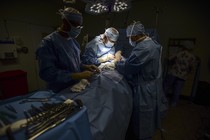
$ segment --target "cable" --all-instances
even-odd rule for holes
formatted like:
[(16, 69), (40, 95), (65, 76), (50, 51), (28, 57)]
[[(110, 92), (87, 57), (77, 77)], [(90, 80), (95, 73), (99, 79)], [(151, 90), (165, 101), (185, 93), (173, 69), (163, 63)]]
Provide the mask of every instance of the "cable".
[(155, 13), (156, 11), (156, 17), (155, 24), (156, 30), (158, 27), (158, 18), (160, 11), (158, 7), (156, 7), (155, 11), (156, 9)]

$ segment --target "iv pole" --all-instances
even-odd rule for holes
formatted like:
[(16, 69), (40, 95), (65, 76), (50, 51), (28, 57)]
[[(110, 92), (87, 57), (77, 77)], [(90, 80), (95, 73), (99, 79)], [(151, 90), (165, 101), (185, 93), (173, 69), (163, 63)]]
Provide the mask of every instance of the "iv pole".
[(156, 14), (155, 25), (156, 30), (158, 26), (158, 18), (160, 11), (158, 7), (155, 7), (156, 12), (155, 10)]

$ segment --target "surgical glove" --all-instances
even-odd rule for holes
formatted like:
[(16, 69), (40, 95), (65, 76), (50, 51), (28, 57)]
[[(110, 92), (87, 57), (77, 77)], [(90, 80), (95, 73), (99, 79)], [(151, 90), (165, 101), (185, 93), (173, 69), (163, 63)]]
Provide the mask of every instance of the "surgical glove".
[(98, 61), (101, 63), (111, 60), (112, 60), (114, 59), (114, 55), (110, 54), (106, 54), (102, 56), (103, 57), (98, 58)]
[(106, 65), (107, 68), (111, 69), (115, 69), (115, 63), (113, 62), (108, 62)]
[(103, 70), (114, 70), (115, 68), (115, 63), (113, 62), (108, 62), (100, 64), (98, 68), (102, 71)]
[(105, 66), (105, 63), (101, 63), (98, 67), (101, 72)]
[(121, 60), (122, 58), (121, 52), (122, 53), (120, 50), (115, 53), (115, 57), (114, 61), (116, 62)]
[(111, 60), (112, 60), (116, 57), (112, 54), (108, 53), (107, 56), (108, 54), (108, 59)]
[(86, 88), (86, 86), (90, 84), (88, 81), (89, 80), (84, 79), (83, 78), (80, 82), (72, 86), (70, 90), (73, 92), (80, 92)]

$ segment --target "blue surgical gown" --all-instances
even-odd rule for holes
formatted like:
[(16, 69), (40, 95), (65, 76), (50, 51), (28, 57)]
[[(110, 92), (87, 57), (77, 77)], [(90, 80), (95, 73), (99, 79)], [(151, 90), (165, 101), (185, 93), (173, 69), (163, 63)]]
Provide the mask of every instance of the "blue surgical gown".
[(161, 113), (167, 111), (167, 100), (163, 91), (162, 86), (162, 79), (159, 75), (161, 72), (159, 68), (160, 64), (159, 64), (161, 45), (160, 45), (149, 38), (147, 38), (143, 41), (138, 43), (133, 49), (129, 58), (125, 60), (127, 61), (121, 62), (116, 63), (116, 68), (121, 74), (125, 75), (133, 90), (133, 112), (131, 121), (135, 135), (139, 138), (142, 139), (150, 137), (154, 134), (155, 129), (160, 127)]
[(97, 66), (101, 64), (100, 63), (97, 59), (108, 53), (113, 54), (114, 56), (115, 52), (115, 48), (114, 46), (110, 48), (107, 48), (102, 41), (102, 37), (100, 36), (96, 36), (94, 39), (87, 43), (86, 47), (85, 48), (84, 54), (82, 56), (82, 62), (85, 64), (93, 64)]
[(81, 70), (80, 66), (82, 65), (80, 61), (80, 47), (77, 41), (73, 38), (67, 39), (63, 37), (56, 31), (49, 35), (44, 38), (43, 39), (40, 44), (40, 46), (37, 50), (36, 53), (39, 64), (39, 74), (41, 79), (47, 82), (47, 87), (55, 92), (58, 92), (63, 89), (68, 87), (73, 84), (77, 82), (78, 81), (72, 80), (70, 75), (71, 73), (80, 72)]

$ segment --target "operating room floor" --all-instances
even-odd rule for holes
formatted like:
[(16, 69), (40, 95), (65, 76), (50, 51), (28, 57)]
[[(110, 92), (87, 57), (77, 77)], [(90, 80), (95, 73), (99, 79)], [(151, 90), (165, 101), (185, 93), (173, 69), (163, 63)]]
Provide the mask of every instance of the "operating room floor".
[(161, 134), (160, 130), (158, 130), (153, 138), (153, 140), (210, 140), (210, 106), (199, 105), (194, 103), (188, 99), (181, 97), (176, 107), (172, 107), (170, 105), (169, 108), (165, 118), (164, 119), (162, 123), (162, 126), (163, 130)]

